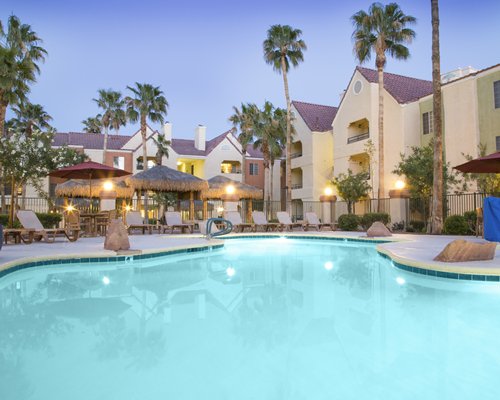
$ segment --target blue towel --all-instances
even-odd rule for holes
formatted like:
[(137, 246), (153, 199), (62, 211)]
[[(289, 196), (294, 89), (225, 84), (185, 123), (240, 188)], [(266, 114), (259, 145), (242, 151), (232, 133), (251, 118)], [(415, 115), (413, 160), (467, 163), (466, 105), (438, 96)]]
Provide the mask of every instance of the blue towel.
[(484, 199), (484, 203), (483, 207), (484, 211), (484, 238), (489, 241), (500, 242), (500, 198), (494, 197), (488, 197)]

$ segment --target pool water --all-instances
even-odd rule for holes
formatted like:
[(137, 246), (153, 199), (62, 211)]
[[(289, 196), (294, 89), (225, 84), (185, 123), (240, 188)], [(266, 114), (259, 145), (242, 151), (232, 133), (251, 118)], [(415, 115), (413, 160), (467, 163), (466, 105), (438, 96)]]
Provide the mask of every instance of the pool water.
[(500, 399), (500, 284), (491, 282), (467, 282), (416, 275), (395, 269), (389, 261), (379, 256), (372, 244), (346, 243), (335, 241), (274, 238), (226, 240), (224, 249), (122, 263), (37, 267), (15, 272), (0, 279), (0, 400), (101, 400), (212, 399), (216, 400), (333, 399), (407, 400), (416, 399)]

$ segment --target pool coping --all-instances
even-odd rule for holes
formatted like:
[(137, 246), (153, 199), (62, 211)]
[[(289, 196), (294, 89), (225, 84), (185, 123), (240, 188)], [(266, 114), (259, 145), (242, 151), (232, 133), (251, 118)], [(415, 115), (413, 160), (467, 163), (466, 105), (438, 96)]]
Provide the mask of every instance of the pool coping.
[(38, 266), (64, 264), (77, 264), (109, 262), (125, 262), (132, 260), (150, 259), (174, 254), (187, 253), (223, 248), (225, 240), (264, 238), (277, 238), (284, 237), (292, 239), (309, 239), (342, 242), (376, 244), (375, 248), (379, 255), (392, 261), (392, 266), (405, 271), (430, 276), (464, 280), (493, 281), (500, 281), (500, 266), (489, 267), (468, 263), (455, 263), (451, 265), (402, 257), (389, 249), (384, 248), (384, 244), (393, 243), (409, 243), (418, 241), (410, 238), (388, 237), (375, 237), (339, 235), (331, 236), (321, 236), (316, 234), (303, 232), (259, 232), (257, 233), (237, 233), (211, 240), (206, 243), (194, 243), (175, 246), (132, 251), (122, 254), (118, 252), (114, 254), (100, 252), (90, 253), (76, 253), (35, 256), (16, 259), (0, 265), (0, 278), (18, 270)]

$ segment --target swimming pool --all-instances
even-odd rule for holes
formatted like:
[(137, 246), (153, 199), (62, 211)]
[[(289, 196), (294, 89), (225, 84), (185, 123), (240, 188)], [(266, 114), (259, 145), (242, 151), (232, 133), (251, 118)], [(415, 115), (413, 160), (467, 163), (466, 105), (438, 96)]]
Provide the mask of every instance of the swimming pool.
[(373, 244), (301, 239), (228, 239), (223, 249), (128, 262), (44, 266), (17, 271), (0, 278), (0, 400), (117, 399), (396, 399), (497, 399), (500, 393), (497, 382), (500, 370), (500, 284), (493, 282), (468, 282), (417, 275), (394, 268), (390, 261), (378, 255)]

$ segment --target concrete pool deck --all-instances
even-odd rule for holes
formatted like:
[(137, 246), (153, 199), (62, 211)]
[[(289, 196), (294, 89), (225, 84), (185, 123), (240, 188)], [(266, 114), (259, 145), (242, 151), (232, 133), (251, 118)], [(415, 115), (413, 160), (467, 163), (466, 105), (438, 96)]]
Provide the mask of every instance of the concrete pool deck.
[[(497, 246), (495, 260), (454, 263), (434, 262), (433, 258), (450, 242), (456, 239), (464, 239), (476, 242), (484, 242), (484, 240), (473, 237), (417, 235), (407, 234), (395, 234), (389, 238), (376, 238), (375, 240), (390, 240), (391, 242), (377, 245), (377, 250), (397, 263), (426, 270), (432, 270), (465, 274), (487, 275), (500, 276), (500, 246)], [(34, 261), (72, 258), (95, 257), (116, 257), (116, 252), (103, 249), (104, 237), (95, 238), (82, 238), (75, 242), (70, 242), (62, 238), (58, 238), (55, 243), (49, 243), (39, 242), (28, 245), (20, 244), (12, 244), (4, 245), (0, 251), (0, 271), (4, 271), (14, 266)], [(195, 247), (203, 247), (223, 243), (222, 239), (207, 241), (201, 234), (167, 235), (157, 235), (130, 235), (131, 249), (137, 250), (143, 253), (151, 253)], [(296, 231), (284, 233), (252, 233), (232, 234), (228, 237), (273, 236), (300, 236), (346, 238), (366, 238), (366, 232), (361, 232)]]

